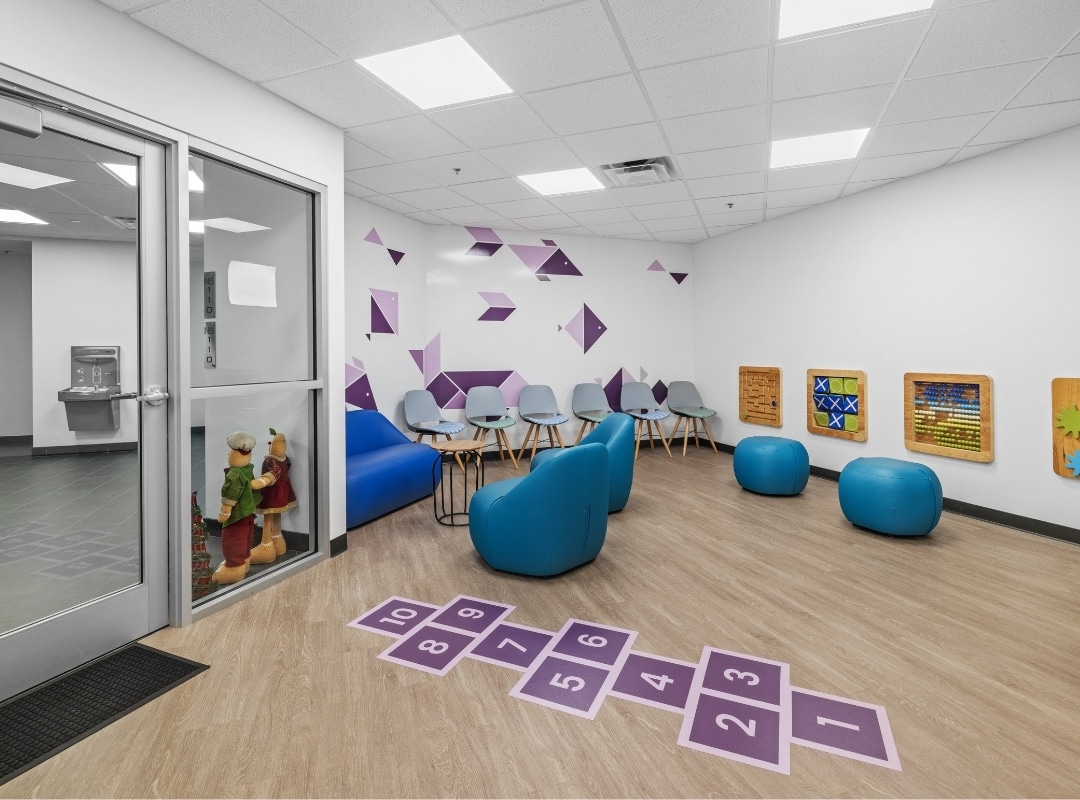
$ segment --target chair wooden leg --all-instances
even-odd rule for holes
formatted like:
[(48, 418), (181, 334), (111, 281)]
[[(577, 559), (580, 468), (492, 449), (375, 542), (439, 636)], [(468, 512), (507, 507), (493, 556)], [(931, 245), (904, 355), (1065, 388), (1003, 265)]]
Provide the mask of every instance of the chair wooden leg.
[(513, 449), (510, 446), (505, 431), (501, 429), (496, 430), (497, 437), (501, 437), (502, 441), (505, 442), (506, 448), (512, 462), (515, 470), (518, 470), (518, 463), (514, 455)]
[(645, 420), (638, 420), (637, 425), (635, 440), (635, 461), (638, 457), (642, 432), (642, 427)]
[(661, 427), (659, 424), (659, 420), (655, 422), (657, 433), (661, 442), (670, 459), (672, 456), (672, 454), (666, 440), (663, 435)]
[(703, 418), (701, 421), (704, 428), (707, 436), (712, 446), (713, 452), (718, 454), (718, 450), (716, 444), (711, 435), (711, 432), (707, 423), (707, 420)]
[[(683, 455), (685, 458), (687, 451), (687, 447), (690, 436), (690, 418), (684, 418), (685, 426), (684, 432)], [(695, 434), (696, 436), (696, 420), (694, 420)]]
[(668, 442), (669, 448), (671, 443), (673, 443), (674, 437), (685, 420), (685, 418), (681, 417), (677, 417), (675, 425), (672, 430), (668, 438)]
[(557, 440), (558, 440), (561, 448), (565, 448), (565, 445), (562, 439), (558, 426), (553, 426)]
[(533, 440), (532, 449), (530, 455), (530, 459), (536, 458), (535, 456), (539, 440), (540, 430), (539, 426), (535, 426), (535, 432), (533, 436)]
[(577, 445), (583, 437), (585, 429), (588, 424), (588, 420), (583, 420), (579, 432), (575, 441), (575, 445)]
[(654, 424), (652, 420), (646, 420), (647, 429), (650, 440), (650, 447), (655, 451)]
[(528, 428), (520, 450), (518, 455), (518, 459), (522, 459), (527, 448), (530, 438), (536, 430), (537, 426), (530, 423), (530, 427)]

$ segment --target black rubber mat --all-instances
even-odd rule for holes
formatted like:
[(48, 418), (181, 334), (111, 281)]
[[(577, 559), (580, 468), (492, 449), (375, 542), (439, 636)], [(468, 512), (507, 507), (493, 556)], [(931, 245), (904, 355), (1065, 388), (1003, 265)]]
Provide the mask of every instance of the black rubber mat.
[(0, 784), (4, 783), (203, 671), (209, 667), (134, 642), (0, 704)]

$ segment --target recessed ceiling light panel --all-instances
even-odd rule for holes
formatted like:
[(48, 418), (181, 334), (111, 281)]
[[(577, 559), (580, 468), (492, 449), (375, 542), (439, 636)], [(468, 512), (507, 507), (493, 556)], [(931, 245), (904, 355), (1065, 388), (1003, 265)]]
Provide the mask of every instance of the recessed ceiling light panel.
[(194, 170), (189, 170), (188, 176), (189, 186), (189, 192), (204, 192), (204, 183)]
[(137, 165), (130, 165), (107, 163), (102, 163), (101, 166), (107, 170), (112, 175), (120, 180), (127, 185), (133, 187), (137, 185)]
[(231, 218), (213, 218), (202, 220), (201, 224), (205, 227), (215, 228), (235, 233), (244, 233), (270, 229), (269, 227)]
[(866, 128), (777, 141), (771, 143), (770, 168), (790, 167), (852, 159), (856, 157), (870, 129)]
[(604, 185), (586, 168), (566, 170), (518, 176), (519, 179), (540, 195), (556, 195), (586, 192), (604, 189)]
[(0, 209), (0, 223), (36, 224), (43, 225), (49, 224), (44, 221), (18, 210), (10, 209)]
[(60, 177), (37, 171), (0, 162), (0, 183), (3, 183), (29, 189), (37, 189), (71, 181), (71, 179)]
[(929, 9), (935, 0), (782, 0), (780, 12), (779, 39), (856, 24)]
[(422, 109), (429, 109), (511, 93), (511, 89), (477, 53), (458, 35), (386, 53), (356, 60), (358, 64)]

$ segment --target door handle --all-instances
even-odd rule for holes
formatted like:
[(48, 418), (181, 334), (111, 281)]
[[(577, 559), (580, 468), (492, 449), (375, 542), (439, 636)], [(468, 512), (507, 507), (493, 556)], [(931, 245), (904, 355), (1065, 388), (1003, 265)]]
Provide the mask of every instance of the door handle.
[(146, 393), (141, 395), (133, 392), (126, 392), (114, 394), (110, 396), (110, 400), (121, 399), (135, 399), (141, 402), (145, 402), (152, 406), (156, 406), (160, 405), (169, 398), (169, 394), (159, 385), (152, 385), (146, 388)]

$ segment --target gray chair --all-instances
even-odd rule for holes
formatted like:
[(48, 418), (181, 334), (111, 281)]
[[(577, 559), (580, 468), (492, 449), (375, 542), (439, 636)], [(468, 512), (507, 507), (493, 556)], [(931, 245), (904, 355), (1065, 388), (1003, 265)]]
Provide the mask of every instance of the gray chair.
[(648, 432), (650, 444), (655, 450), (654, 428), (670, 458), (671, 456), (670, 448), (658, 422), (670, 416), (669, 412), (661, 409), (657, 403), (649, 386), (642, 382), (631, 382), (623, 385), (621, 392), (621, 409), (637, 421), (637, 427), (635, 437), (635, 460), (638, 456), (641, 438), (644, 431)]
[(531, 436), (533, 441), (530, 457), (535, 457), (541, 428), (547, 428), (549, 446), (553, 447), (552, 430), (561, 448), (566, 447), (557, 426), (568, 421), (568, 417), (561, 413), (552, 389), (546, 385), (527, 385), (521, 389), (519, 401), (519, 416), (530, 424), (517, 459), (522, 459)]
[(421, 442), (424, 437), (430, 435), (433, 442), (437, 440), (437, 435), (444, 435), (447, 441), (451, 439), (451, 435), (461, 432), (465, 427), (463, 423), (446, 420), (442, 418), (442, 411), (438, 406), (431, 392), (427, 390), (408, 390), (404, 396), (404, 409), (407, 426), (409, 430), (418, 434), (415, 442)]
[(583, 420), (575, 444), (580, 442), (588, 426), (590, 432), (612, 412), (606, 395), (602, 387), (594, 382), (576, 384), (574, 388), (572, 399), (572, 411), (577, 418)]
[(486, 440), (487, 431), (494, 431), (499, 449), (500, 460), (504, 458), (503, 451), (504, 445), (516, 470), (518, 465), (504, 430), (516, 424), (516, 420), (509, 416), (501, 390), (493, 386), (475, 386), (468, 390), (466, 397), (466, 420), (476, 428), (473, 440)]
[(691, 420), (696, 446), (700, 447), (698, 427), (699, 420), (716, 454), (718, 450), (707, 423), (707, 417), (715, 416), (717, 412), (704, 406), (700, 395), (695, 385), (689, 381), (672, 381), (668, 388), (667, 407), (676, 417), (676, 423), (668, 439), (669, 447), (681, 425), (684, 426), (683, 454), (685, 458), (690, 434)]

